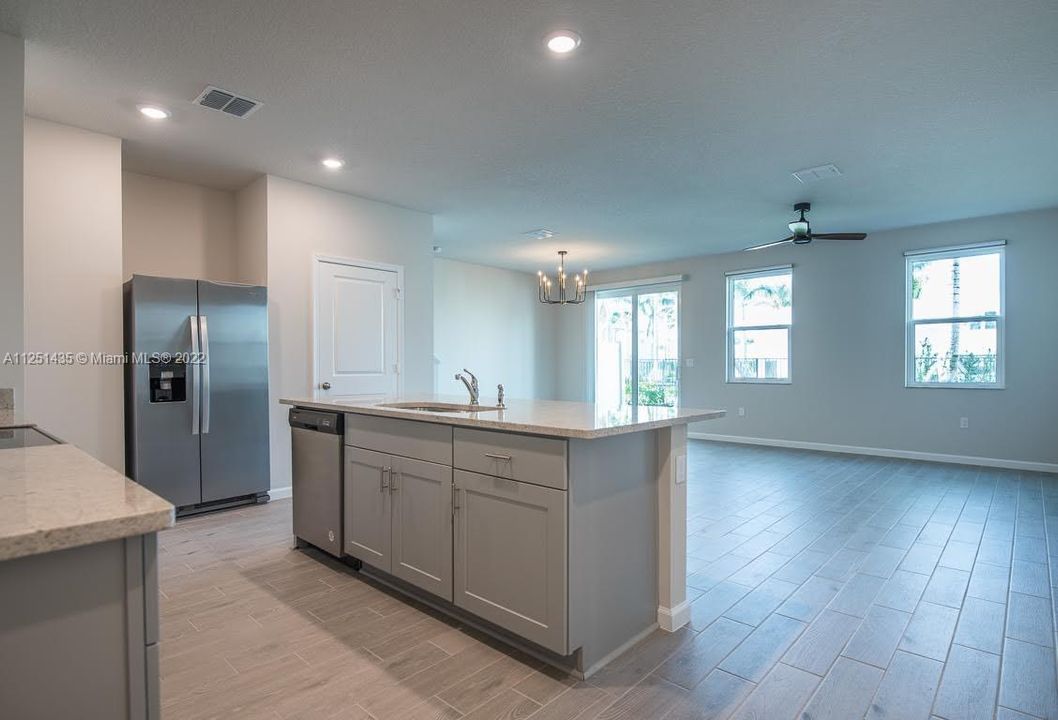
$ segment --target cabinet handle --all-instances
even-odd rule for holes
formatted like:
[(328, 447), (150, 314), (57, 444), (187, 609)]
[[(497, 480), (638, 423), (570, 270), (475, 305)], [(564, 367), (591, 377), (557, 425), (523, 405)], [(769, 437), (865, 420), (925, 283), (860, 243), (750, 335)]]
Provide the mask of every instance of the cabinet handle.
[(485, 457), (503, 461), (508, 462), (512, 462), (512, 456), (508, 455), (497, 454), (491, 453), (484, 453)]
[(453, 494), (452, 504), (453, 508), (453, 512), (459, 509), (460, 505), (458, 500), (459, 496), (459, 488), (453, 484), (452, 490)]
[(399, 470), (394, 473), (391, 472), (390, 486), (389, 488), (391, 493), (397, 491), (398, 487), (398, 478), (402, 479), (402, 474)]
[(391, 468), (387, 467), (383, 467), (381, 471), (380, 476), (380, 481), (379, 492), (384, 492), (388, 488), (389, 484), (387, 479), (387, 475), (391, 472)]

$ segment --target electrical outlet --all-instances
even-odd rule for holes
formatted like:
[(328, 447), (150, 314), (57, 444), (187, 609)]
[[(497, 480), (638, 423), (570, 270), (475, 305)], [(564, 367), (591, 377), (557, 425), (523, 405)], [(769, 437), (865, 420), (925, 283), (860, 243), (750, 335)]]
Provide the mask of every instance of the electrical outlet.
[(959, 424), (960, 429), (967, 429), (969, 425), (968, 418), (966, 417), (960, 417)]
[(686, 358), (685, 361), (685, 366), (688, 368), (693, 368), (695, 365), (695, 359), (693, 358)]
[(738, 410), (738, 416), (743, 417), (747, 414), (744, 407), (739, 407)]

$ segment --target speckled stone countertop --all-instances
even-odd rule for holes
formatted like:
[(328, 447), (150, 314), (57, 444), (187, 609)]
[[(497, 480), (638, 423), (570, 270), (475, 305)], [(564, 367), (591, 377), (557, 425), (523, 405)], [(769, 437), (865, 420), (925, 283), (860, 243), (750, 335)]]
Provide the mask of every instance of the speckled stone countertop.
[(0, 450), (0, 561), (159, 531), (174, 524), (174, 506), (72, 445), (54, 445)]
[[(448, 403), (466, 403), (466, 396), (444, 396), (423, 394), (397, 398), (378, 396), (318, 396), (310, 398), (283, 398), (280, 403), (299, 407), (414, 420), (459, 426), (568, 438), (590, 439), (655, 429), (722, 417), (726, 414), (725, 410), (649, 406), (610, 408), (579, 402), (511, 399), (507, 401), (507, 407), (501, 410), (484, 410), (474, 413), (445, 413), (385, 407), (380, 405), (397, 402)], [(488, 398), (482, 398), (483, 405), (489, 402)]]

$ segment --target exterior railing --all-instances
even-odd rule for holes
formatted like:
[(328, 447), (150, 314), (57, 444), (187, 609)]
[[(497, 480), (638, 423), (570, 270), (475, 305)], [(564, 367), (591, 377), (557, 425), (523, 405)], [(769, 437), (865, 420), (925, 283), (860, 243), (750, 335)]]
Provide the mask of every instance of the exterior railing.
[(734, 365), (735, 379), (780, 379), (789, 377), (789, 358), (734, 358)]
[[(679, 394), (679, 379), (680, 361), (676, 359), (640, 359), (638, 363), (639, 391), (638, 404), (642, 406), (674, 406), (677, 402)], [(625, 379), (625, 395), (631, 403), (631, 379)]]

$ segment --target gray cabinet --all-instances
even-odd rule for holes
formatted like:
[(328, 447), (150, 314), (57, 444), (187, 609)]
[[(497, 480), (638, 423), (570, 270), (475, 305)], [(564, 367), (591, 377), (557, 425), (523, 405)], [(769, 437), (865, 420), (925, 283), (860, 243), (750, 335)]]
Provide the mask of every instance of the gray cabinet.
[(51, 720), (58, 718), (121, 720), (155, 720), (160, 718), (158, 654), (156, 539), (154, 534), (112, 540), (1, 561), (0, 566), (0, 719)]
[(348, 447), (345, 457), (344, 480), (344, 524), (345, 552), (372, 566), (388, 572), (391, 567), (391, 503), (389, 482), (392, 471), (392, 458), (384, 454), (358, 448)]
[[(558, 664), (589, 674), (655, 627), (658, 619), (658, 483), (659, 449), (657, 433), (643, 432), (586, 440), (551, 437), (353, 414), (346, 415), (345, 552), (392, 577), (380, 577), (415, 597), (419, 588), (461, 609), (457, 616), (473, 615), (504, 631), (500, 637), (516, 636), (568, 659)], [(443, 609), (455, 610), (446, 603), (435, 603)]]
[(390, 481), (392, 504), (392, 574), (412, 584), (447, 600), (452, 601), (452, 469), (447, 466), (405, 458), (392, 458), (392, 475)]
[(567, 630), (567, 492), (555, 489), (456, 469), (454, 476), (456, 503), (454, 510), (455, 551), (454, 570), (454, 604), (516, 634), (562, 655), (569, 653)]
[(449, 466), (390, 455), (347, 446), (345, 466), (345, 496), (344, 519), (345, 553), (431, 593), (450, 601), (452, 597), (452, 471)]

